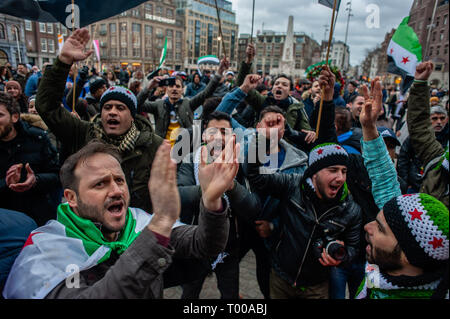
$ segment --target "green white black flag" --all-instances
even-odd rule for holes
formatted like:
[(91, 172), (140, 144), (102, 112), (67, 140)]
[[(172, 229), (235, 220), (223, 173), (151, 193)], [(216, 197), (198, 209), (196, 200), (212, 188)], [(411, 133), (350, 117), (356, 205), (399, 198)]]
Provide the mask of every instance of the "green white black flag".
[(401, 91), (404, 95), (411, 85), (413, 81), (416, 67), (422, 60), (422, 47), (417, 36), (412, 28), (408, 26), (410, 16), (403, 19), (403, 20), (392, 37), (387, 50), (388, 66), (388, 72), (402, 76)]

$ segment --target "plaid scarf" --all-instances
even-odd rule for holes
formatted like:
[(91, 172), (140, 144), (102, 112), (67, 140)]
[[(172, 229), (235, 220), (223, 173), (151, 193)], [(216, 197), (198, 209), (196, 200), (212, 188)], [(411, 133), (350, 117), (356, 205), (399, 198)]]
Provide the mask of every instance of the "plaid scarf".
[(121, 155), (134, 150), (136, 142), (140, 135), (140, 131), (137, 128), (133, 120), (131, 127), (128, 132), (122, 135), (118, 136), (108, 136), (104, 130), (102, 125), (100, 121), (96, 121), (94, 124), (94, 134), (96, 138), (98, 138), (107, 143), (116, 146)]

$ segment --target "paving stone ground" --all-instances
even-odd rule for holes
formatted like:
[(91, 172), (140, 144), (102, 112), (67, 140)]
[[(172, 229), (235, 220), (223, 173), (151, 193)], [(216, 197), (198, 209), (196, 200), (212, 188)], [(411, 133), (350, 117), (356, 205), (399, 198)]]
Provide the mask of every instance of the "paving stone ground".
[[(243, 299), (264, 299), (257, 283), (256, 274), (256, 264), (255, 257), (252, 251), (249, 252), (242, 260), (240, 264), (240, 281), (239, 283), (240, 287), (239, 291)], [(220, 299), (220, 294), (217, 288), (217, 284), (215, 274), (208, 276), (204, 283), (202, 290), (200, 294), (200, 299)], [(164, 290), (164, 299), (179, 299), (182, 292), (180, 286), (169, 288)]]

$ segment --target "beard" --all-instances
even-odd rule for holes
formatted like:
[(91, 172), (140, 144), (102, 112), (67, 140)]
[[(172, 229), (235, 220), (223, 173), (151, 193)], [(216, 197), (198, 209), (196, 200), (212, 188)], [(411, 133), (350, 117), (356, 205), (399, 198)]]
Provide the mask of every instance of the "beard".
[(371, 244), (371, 255), (366, 254), (367, 259), (369, 263), (378, 265), (381, 271), (385, 272), (398, 270), (402, 268), (401, 261), (401, 249), (398, 242), (393, 251), (389, 252), (385, 250), (378, 248), (374, 248)]
[[(105, 211), (107, 215), (107, 208), (113, 201), (117, 201), (118, 198), (108, 198), (104, 204), (102, 209), (100, 209), (96, 206), (87, 204), (78, 197), (77, 200), (78, 209), (77, 210), (80, 217), (90, 220), (95, 223), (99, 223), (101, 225), (100, 230), (104, 235), (118, 232), (122, 230), (124, 226), (118, 227), (113, 227), (107, 224), (102, 217), (105, 213)], [(125, 206), (128, 207), (129, 203), (125, 201), (124, 197), (119, 199), (123, 200)]]
[(14, 125), (11, 121), (10, 123), (6, 125), (3, 129), (0, 126), (0, 140), (4, 139), (6, 137), (10, 134), (13, 129)]

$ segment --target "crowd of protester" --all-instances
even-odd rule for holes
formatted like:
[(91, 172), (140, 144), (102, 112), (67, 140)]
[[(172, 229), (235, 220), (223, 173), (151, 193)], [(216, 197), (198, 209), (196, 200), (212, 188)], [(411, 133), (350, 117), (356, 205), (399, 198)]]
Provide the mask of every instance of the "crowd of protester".
[[(448, 298), (449, 207), (448, 142), (448, 88), (431, 88), (428, 81), (434, 66), (431, 61), (418, 64), (414, 82), (406, 95), (401, 95), (397, 85), (382, 82), (378, 77), (369, 82), (348, 78), (342, 96), (334, 74), (326, 65), (317, 80), (294, 79), (284, 74), (262, 76), (254, 68), (255, 47), (250, 43), (236, 73), (230, 70), (228, 60), (224, 57), (215, 71), (169, 72), (163, 70), (150, 76), (139, 69), (132, 72), (125, 66), (100, 72), (82, 64), (92, 52), (83, 49), (90, 38), (87, 29), (79, 29), (68, 38), (56, 60), (40, 69), (25, 64), (0, 66), (0, 286), (4, 298), (162, 298), (164, 287), (182, 286), (182, 299), (198, 299), (206, 276), (214, 272), (222, 299), (240, 299), (239, 263), (251, 249), (255, 253), (257, 283), (265, 299)], [(77, 265), (77, 287), (67, 286), (72, 274), (66, 267)]]

